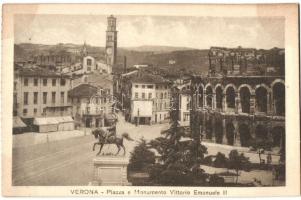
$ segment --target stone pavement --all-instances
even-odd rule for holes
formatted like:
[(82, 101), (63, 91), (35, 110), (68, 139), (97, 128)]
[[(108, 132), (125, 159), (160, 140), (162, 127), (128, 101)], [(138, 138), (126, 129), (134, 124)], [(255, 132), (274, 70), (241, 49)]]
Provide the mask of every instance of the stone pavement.
[(44, 133), (32, 132), (25, 133), (21, 134), (13, 135), (13, 148), (17, 148), (29, 146), (39, 144), (62, 140), (70, 138), (78, 137), (87, 135), (91, 133), (91, 129), (85, 129), (87, 130), (82, 129), (82, 130), (62, 131)]

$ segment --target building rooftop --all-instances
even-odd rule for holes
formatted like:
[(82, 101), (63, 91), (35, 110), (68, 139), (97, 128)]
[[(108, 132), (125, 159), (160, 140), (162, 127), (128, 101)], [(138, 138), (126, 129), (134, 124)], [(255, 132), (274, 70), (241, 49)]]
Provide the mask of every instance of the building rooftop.
[(86, 82), (94, 86), (95, 87), (107, 88), (111, 88), (113, 84), (113, 76), (109, 74), (92, 73), (87, 75), (86, 74), (87, 79)]
[(170, 83), (170, 82), (162, 77), (163, 76), (149, 74), (143, 73), (138, 73), (137, 75), (132, 77), (131, 82), (134, 83), (151, 83), (155, 84), (166, 83)]
[(20, 76), (37, 77), (61, 77), (68, 78), (71, 76), (61, 74), (54, 71), (50, 70), (49, 69), (36, 66), (33, 66), (29, 67), (15, 67), (15, 73), (16, 73)]
[(74, 98), (75, 97), (79, 98), (82, 97), (90, 97), (97, 93), (97, 87), (95, 87), (89, 84), (82, 84), (78, 86), (69, 91), (68, 94), (69, 96)]

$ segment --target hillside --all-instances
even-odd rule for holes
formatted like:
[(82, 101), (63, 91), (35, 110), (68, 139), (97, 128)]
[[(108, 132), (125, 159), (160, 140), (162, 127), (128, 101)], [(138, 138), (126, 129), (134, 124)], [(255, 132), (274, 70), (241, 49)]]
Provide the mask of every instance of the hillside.
[[(127, 68), (131, 68), (133, 65), (138, 64), (145, 63), (150, 64), (159, 69), (172, 73), (177, 73), (181, 71), (200, 73), (206, 73), (208, 70), (208, 57), (207, 59), (208, 50), (200, 50), (183, 47), (154, 46), (153, 46), (141, 46), (137, 47), (130, 47), (128, 48), (124, 47), (118, 48), (118, 53), (116, 69), (118, 71), (123, 71), (124, 55), (127, 59)], [(21, 44), (15, 44), (14, 51), (14, 55), (15, 61), (23, 61), (30, 60), (31, 56), (45, 53), (74, 52), (80, 52), (82, 48), (82, 45), (72, 44), (67, 44), (47, 45), (39, 44), (23, 43)], [(99, 47), (87, 45), (87, 49), (88, 53), (95, 57), (103, 58), (104, 52), (104, 47)]]
[(192, 48), (182, 47), (165, 46), (146, 45), (142, 45), (144, 46), (132, 47), (125, 47), (123, 48), (131, 51), (146, 52), (160, 53), (176, 51), (193, 50)]

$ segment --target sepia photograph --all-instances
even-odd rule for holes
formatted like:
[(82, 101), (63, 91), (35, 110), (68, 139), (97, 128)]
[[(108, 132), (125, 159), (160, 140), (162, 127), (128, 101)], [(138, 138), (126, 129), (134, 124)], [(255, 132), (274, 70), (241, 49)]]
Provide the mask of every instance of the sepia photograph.
[[(11, 103), (2, 105), (9, 108), (11, 125), (4, 134), (11, 140), (8, 157), (2, 157), (2, 162), (9, 163), (10, 171), (5, 178), (15, 188), (29, 187), (62, 186), (82, 187), (87, 186), (95, 189), (70, 189), (69, 195), (215, 195), (212, 189), (217, 187), (218, 195), (228, 196), (225, 188), (284, 188), (290, 186), (292, 181), (287, 178), (290, 169), (299, 172), (292, 175), (300, 195), (300, 168), (294, 168), (300, 165), (299, 126), (292, 122), (300, 116), (290, 111), (298, 112), (298, 82), (292, 83), (298, 75), (298, 56), (287, 43), (295, 37), (288, 37), (288, 17), (282, 14), (261, 16), (251, 15), (200, 15), (174, 12), (158, 14), (122, 12), (112, 9), (105, 12), (81, 13), (45, 12), (47, 4), (33, 12), (16, 12), (12, 17), (10, 31), (13, 36), (9, 41), (11, 50), (10, 57), (10, 88), (3, 88), (9, 92)], [(297, 12), (298, 4), (277, 5), (279, 10), (289, 8)], [(297, 105), (292, 108), (287, 89)], [(195, 190), (178, 190), (180, 186), (198, 188)], [(156, 188), (168, 185), (168, 194)], [(139, 186), (151, 186), (149, 191)], [(231, 7), (220, 5), (225, 11)], [(167, 3), (158, 8), (169, 8)], [(293, 46), (298, 53), (298, 42)], [(110, 188), (103, 191), (96, 189), (104, 187)], [(233, 7), (233, 11), (239, 10), (238, 5)], [(67, 4), (56, 7), (66, 8)], [(298, 28), (298, 18), (294, 26)], [(132, 189), (124, 191), (123, 187)], [(111, 6), (102, 4), (104, 8)], [(149, 6), (150, 10), (157, 8)]]

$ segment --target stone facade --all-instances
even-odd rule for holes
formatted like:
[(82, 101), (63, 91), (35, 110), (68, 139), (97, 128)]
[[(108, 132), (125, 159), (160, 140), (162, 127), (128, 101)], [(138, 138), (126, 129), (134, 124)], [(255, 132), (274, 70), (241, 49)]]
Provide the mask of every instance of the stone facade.
[(204, 139), (220, 143), (231, 145), (246, 146), (250, 146), (253, 140), (261, 139), (271, 141), (272, 145), (276, 147), (283, 146), (285, 141), (285, 87), (284, 76), (235, 76), (217, 77), (211, 76), (204, 78), (194, 86), (197, 90), (195, 97), (197, 108), (200, 115), (201, 131)]
[(25, 68), (21, 69), (15, 69), (14, 78), (14, 98), (13, 111), (14, 116), (19, 116), (22, 118), (32, 119), (36, 117), (46, 117), (63, 116), (67, 116), (71, 115), (71, 104), (68, 98), (68, 92), (71, 88), (71, 78), (68, 76), (63, 76), (47, 70), (46, 69), (32, 68)]

